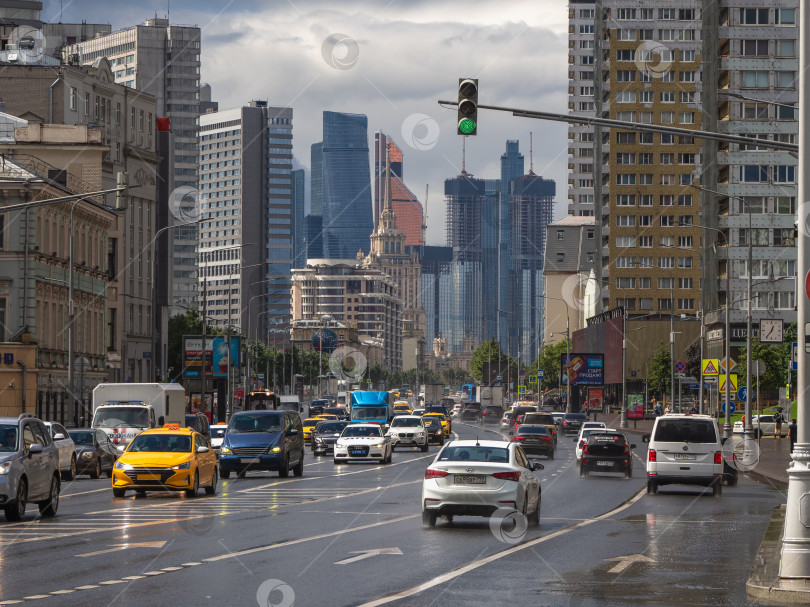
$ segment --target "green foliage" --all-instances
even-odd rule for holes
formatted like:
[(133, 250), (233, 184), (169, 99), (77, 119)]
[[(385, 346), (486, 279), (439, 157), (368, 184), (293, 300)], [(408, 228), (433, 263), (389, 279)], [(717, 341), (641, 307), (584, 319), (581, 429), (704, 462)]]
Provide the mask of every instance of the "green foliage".
[[(781, 344), (763, 344), (756, 339), (751, 339), (752, 359), (762, 361), (765, 365), (766, 370), (759, 380), (760, 390), (775, 390), (786, 385), (788, 380), (788, 367), (790, 360), (792, 339)], [(738, 357), (737, 366), (735, 370), (738, 377), (738, 387), (746, 386), (746, 364), (747, 354), (744, 348)], [(754, 389), (756, 386), (756, 376), (752, 366), (751, 379)]]
[(648, 385), (650, 390), (657, 393), (663, 397), (669, 390), (671, 383), (671, 359), (668, 345), (661, 342), (660, 347), (651, 359), (649, 364)]
[(560, 385), (561, 363), (562, 355), (566, 354), (568, 349), (567, 340), (563, 340), (557, 343), (543, 347), (539, 361), (536, 361), (527, 373), (527, 375), (537, 370), (538, 367), (544, 371), (544, 378), (541, 386), (542, 390), (558, 388)]
[(448, 368), (442, 371), (441, 380), (437, 376), (437, 381), (434, 383), (444, 383), (450, 387), (459, 386), (473, 382), (473, 376), (467, 371), (458, 367), (451, 368)]
[[(168, 322), (168, 353), (167, 368), (173, 368), (171, 378), (181, 378), (183, 363), (183, 336), (201, 335), (203, 330), (201, 316), (197, 310), (187, 310), (185, 314), (177, 315), (170, 318)], [(206, 330), (208, 335), (217, 335), (223, 333), (222, 329), (208, 324)]]
[(490, 338), (479, 346), (473, 354), (470, 364), (470, 372), (473, 378), (479, 382), (483, 380), (483, 365), (490, 362), (495, 363), (510, 363), (510, 358), (507, 354), (502, 352), (500, 345), (494, 338)]

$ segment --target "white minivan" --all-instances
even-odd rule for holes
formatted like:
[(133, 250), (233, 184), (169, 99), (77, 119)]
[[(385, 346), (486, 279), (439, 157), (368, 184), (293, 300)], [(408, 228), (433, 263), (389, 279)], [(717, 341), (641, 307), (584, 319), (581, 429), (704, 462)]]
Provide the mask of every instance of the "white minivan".
[(715, 496), (720, 496), (722, 488), (723, 462), (722, 443), (716, 421), (708, 415), (668, 414), (656, 418), (651, 434), (643, 437), (643, 441), (649, 443), (647, 462), (647, 493), (657, 493), (659, 485), (674, 484), (688, 484), (712, 487)]

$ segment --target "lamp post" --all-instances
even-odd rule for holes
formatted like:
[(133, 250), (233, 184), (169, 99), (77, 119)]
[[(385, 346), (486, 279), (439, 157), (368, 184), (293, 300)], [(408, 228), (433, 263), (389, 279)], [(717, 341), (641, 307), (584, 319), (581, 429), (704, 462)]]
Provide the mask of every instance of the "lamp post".
[(557, 301), (560, 301), (565, 304), (566, 308), (566, 359), (566, 412), (571, 413), (570, 383), (570, 372), (569, 368), (570, 362), (570, 314), (568, 302), (561, 298), (558, 298), (547, 295), (539, 295), (539, 297), (546, 299), (553, 299)]

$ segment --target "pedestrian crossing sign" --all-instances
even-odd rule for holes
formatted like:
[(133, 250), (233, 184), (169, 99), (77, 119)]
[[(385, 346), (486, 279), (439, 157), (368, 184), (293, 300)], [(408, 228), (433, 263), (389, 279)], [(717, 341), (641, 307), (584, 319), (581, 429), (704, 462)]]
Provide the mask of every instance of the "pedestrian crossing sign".
[(521, 385), (519, 386), (518, 387), (518, 393), (521, 394), (526, 394), (526, 386), (522, 385)]
[(715, 376), (719, 375), (719, 359), (702, 359), (702, 365), (701, 367), (703, 376)]

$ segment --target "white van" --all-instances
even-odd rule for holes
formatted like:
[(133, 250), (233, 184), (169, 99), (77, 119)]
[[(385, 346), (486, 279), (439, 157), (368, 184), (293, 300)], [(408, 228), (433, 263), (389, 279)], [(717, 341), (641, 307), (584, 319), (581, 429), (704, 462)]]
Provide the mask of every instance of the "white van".
[(716, 422), (711, 416), (703, 415), (670, 414), (657, 417), (651, 434), (643, 436), (642, 441), (649, 443), (647, 462), (647, 493), (657, 493), (659, 485), (674, 484), (688, 484), (712, 487), (715, 496), (719, 496), (722, 490), (723, 458), (721, 436)]

